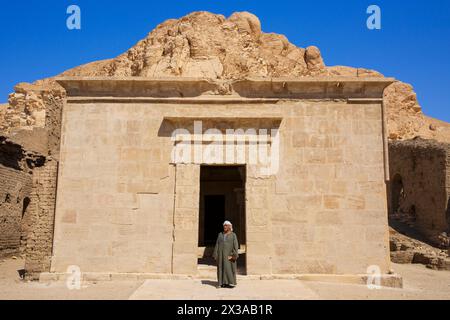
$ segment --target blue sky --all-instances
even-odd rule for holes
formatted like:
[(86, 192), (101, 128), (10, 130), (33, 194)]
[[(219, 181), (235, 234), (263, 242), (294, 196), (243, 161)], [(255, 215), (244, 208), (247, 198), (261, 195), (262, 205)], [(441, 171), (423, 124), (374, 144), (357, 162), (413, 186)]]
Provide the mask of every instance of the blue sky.
[[(65, 70), (90, 61), (115, 57), (132, 46), (161, 22), (169, 18), (177, 18), (193, 11), (204, 10), (229, 16), (233, 11), (250, 11), (261, 19), (263, 31), (285, 34), (292, 43), (302, 47), (315, 45), (320, 48), (327, 65), (346, 65), (374, 69), (403, 81), (413, 84), (425, 113), (431, 116), (450, 122), (450, 112), (447, 94), (450, 88), (450, 0), (371, 1), (359, 0), (322, 1), (284, 0), (273, 1), (253, 0), (173, 0), (167, 1), (135, 0), (121, 1), (99, 0), (29, 0), (25, 1), (2, 1), (0, 13), (0, 102), (4, 102), (16, 83), (33, 81), (58, 74)], [(74, 3), (82, 9), (82, 29), (69, 31), (66, 26), (66, 8)], [(382, 30), (367, 30), (366, 23), (367, 17), (366, 10), (371, 3), (380, 6), (382, 13)]]

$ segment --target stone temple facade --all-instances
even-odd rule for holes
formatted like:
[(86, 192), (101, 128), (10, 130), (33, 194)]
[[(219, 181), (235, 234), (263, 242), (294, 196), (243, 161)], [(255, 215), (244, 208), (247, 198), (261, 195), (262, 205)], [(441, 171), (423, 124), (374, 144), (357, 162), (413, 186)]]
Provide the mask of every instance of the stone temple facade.
[(68, 92), (62, 115), (61, 142), (54, 216), (49, 212), (46, 226), (38, 230), (51, 249), (27, 254), (28, 271), (54, 278), (66, 274), (74, 265), (85, 274), (101, 277), (139, 275), (175, 277), (197, 275), (199, 266), (206, 260), (224, 219), (232, 220), (239, 239), (241, 256), (239, 272), (246, 275), (271, 277), (321, 275), (325, 277), (362, 279), (375, 268), (384, 276), (390, 269), (386, 182), (389, 176), (383, 90), (394, 81), (390, 78), (328, 77), (250, 79), (233, 81), (208, 81), (196, 78), (134, 78), (64, 77), (56, 80)]
[[(31, 279), (62, 279), (79, 270), (87, 280), (199, 277), (214, 268), (211, 258), (211, 249), (224, 220), (231, 220), (240, 243), (239, 274), (254, 279), (287, 278), (366, 282), (371, 273), (379, 273), (385, 285), (401, 286), (401, 278), (390, 269), (389, 222), (407, 222), (428, 241), (444, 249), (449, 247), (448, 141), (450, 125), (423, 115), (412, 86), (367, 69), (326, 65), (318, 48), (314, 46), (302, 48), (290, 43), (284, 35), (263, 32), (259, 19), (249, 12), (237, 12), (228, 17), (207, 12), (194, 12), (183, 17), (163, 22), (130, 49), (115, 58), (94, 62), (68, 70), (56, 77), (16, 85), (6, 105), (0, 105), (0, 255), (26, 256), (25, 273)], [(400, 252), (406, 245), (392, 242), (390, 247)]]

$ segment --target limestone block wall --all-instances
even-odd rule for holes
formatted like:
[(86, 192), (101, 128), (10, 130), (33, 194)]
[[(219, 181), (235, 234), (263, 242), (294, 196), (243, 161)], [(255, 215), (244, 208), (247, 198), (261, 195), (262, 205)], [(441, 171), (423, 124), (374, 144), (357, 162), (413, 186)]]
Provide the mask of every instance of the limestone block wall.
[(34, 169), (33, 174), (30, 208), (31, 229), (28, 235), (26, 253), (26, 258), (25, 269), (27, 273), (27, 277), (31, 279), (37, 278), (38, 274), (42, 272), (46, 272), (50, 271), (51, 256), (52, 254), (55, 204), (58, 164), (55, 160), (48, 158), (43, 166)]
[(175, 204), (173, 215), (173, 241), (172, 264), (172, 273), (177, 274), (196, 274), (197, 270), (198, 225), (199, 223), (199, 189), (198, 185), (200, 180), (200, 167), (192, 164), (181, 164), (176, 166), (176, 192), (174, 196)]
[[(411, 224), (432, 242), (436, 242), (438, 235), (449, 230), (449, 226), (447, 213), (449, 196), (448, 161), (448, 146), (431, 140), (416, 139), (416, 140), (390, 142), (389, 148), (391, 181), (390, 186), (390, 215), (400, 214), (400, 216), (411, 215)], [(399, 194), (401, 186), (404, 190)]]
[(389, 266), (389, 258), (385, 178), (383, 160), (382, 108), (380, 103), (351, 104), (346, 101), (315, 101), (313, 102), (299, 102), (289, 106), (280, 129), (281, 135), (280, 171), (276, 175), (272, 191), (268, 192), (270, 207), (273, 258), (271, 262), (273, 273), (328, 273), (332, 274), (365, 273), (370, 265), (378, 266), (382, 272), (386, 272)]
[(170, 163), (171, 150), (170, 139), (161, 133), (163, 106), (143, 104), (100, 103), (96, 104), (67, 104), (64, 109), (62, 133), (60, 173), (59, 173), (53, 260), (51, 271), (65, 272), (69, 265), (78, 265), (83, 272), (151, 272), (170, 273), (172, 269), (172, 256), (175, 179), (175, 168)]
[[(171, 155), (181, 144), (171, 136), (177, 127), (191, 130), (195, 121), (205, 121), (202, 133), (211, 127), (217, 131), (242, 128), (271, 129), (274, 124), (279, 130), (279, 154), (276, 139), (263, 144), (279, 155), (276, 170), (264, 171), (262, 166), (246, 160), (214, 160), (211, 165), (246, 165), (246, 266), (248, 274), (297, 273), (321, 273), (344, 274), (366, 273), (368, 267), (378, 267), (381, 273), (387, 272), (389, 267), (388, 230), (385, 180), (387, 176), (382, 91), (393, 79), (378, 78), (250, 79), (225, 84), (197, 79), (140, 79), (64, 78), (59, 80), (68, 92), (69, 98), (63, 112), (60, 166), (55, 220), (54, 245), (51, 271), (64, 273), (69, 265), (78, 265), (82, 272), (148, 272), (195, 274), (198, 240), (199, 212), (200, 166), (207, 163), (196, 158), (174, 163)], [(199, 137), (195, 135), (188, 141), (198, 141)]]
[[(261, 176), (256, 166), (248, 166), (247, 170), (246, 189), (246, 229), (247, 227), (246, 242), (247, 249), (246, 256), (246, 266), (248, 274), (267, 274), (278, 273), (272, 263), (280, 258), (287, 258), (283, 252), (280, 257), (274, 249), (276, 239), (272, 238), (277, 235), (273, 231), (272, 224), (275, 213), (274, 208), (278, 206), (277, 199), (272, 198), (274, 176)], [(281, 238), (277, 241), (283, 241)]]
[[(213, 115), (234, 118), (238, 115), (247, 116), (274, 115), (274, 110), (269, 106), (241, 105), (141, 103), (68, 103), (64, 109), (62, 135), (60, 170), (58, 184), (54, 247), (51, 271), (64, 273), (69, 265), (77, 265), (84, 272), (196, 273), (197, 261), (200, 173), (200, 165), (173, 165), (171, 159), (174, 143), (171, 138), (174, 127), (164, 119), (171, 116), (183, 117), (187, 115), (203, 119)], [(258, 217), (263, 217), (265, 208), (258, 206)], [(255, 187), (261, 184), (255, 176)], [(261, 251), (266, 260), (271, 258)], [(253, 234), (258, 237), (256, 228)]]
[[(247, 163), (246, 203), (247, 273), (252, 274), (291, 273), (365, 273), (368, 266), (377, 265), (386, 273), (389, 263), (386, 194), (384, 178), (381, 103), (350, 104), (345, 100), (305, 100), (255, 104), (238, 103), (188, 104), (129, 102), (68, 103), (64, 111), (53, 259), (51, 271), (64, 273), (69, 265), (78, 265), (83, 272), (130, 272), (195, 273), (198, 239), (199, 191), (199, 164), (173, 165), (170, 159), (174, 144), (171, 138), (173, 127), (163, 119), (170, 117), (190, 119), (208, 119), (211, 125), (224, 122), (219, 119), (242, 118), (247, 126), (260, 117), (282, 118), (280, 129), (281, 147), (279, 172), (269, 176), (262, 175), (258, 167)], [(236, 120), (236, 127), (245, 124)]]

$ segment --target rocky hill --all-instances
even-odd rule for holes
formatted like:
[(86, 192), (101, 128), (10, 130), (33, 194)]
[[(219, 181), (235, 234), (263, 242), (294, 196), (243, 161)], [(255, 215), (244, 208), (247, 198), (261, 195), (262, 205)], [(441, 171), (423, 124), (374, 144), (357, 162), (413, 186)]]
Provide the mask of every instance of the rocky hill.
[[(128, 51), (113, 59), (94, 62), (66, 71), (60, 76), (153, 77), (199, 77), (211, 79), (233, 80), (249, 77), (299, 77), (322, 76), (327, 77), (338, 76), (381, 77), (380, 73), (371, 70), (340, 66), (326, 66), (318, 48), (313, 46), (301, 48), (291, 44), (285, 36), (273, 33), (262, 33), (260, 20), (254, 15), (247, 12), (234, 13), (229, 18), (207, 12), (195, 12), (179, 19), (170, 19), (159, 25), (144, 38)], [(408, 139), (416, 136), (450, 142), (450, 124), (428, 117), (424, 115), (411, 85), (400, 82), (396, 82), (386, 89), (385, 100), (388, 112), (389, 139)], [(0, 130), (7, 133), (16, 128), (42, 126), (41, 112), (44, 108), (46, 99), (60, 99), (63, 94), (52, 78), (37, 81), (34, 85), (21, 84), (16, 87), (16, 92), (10, 95), (8, 109), (0, 108), (0, 117), (4, 114)]]

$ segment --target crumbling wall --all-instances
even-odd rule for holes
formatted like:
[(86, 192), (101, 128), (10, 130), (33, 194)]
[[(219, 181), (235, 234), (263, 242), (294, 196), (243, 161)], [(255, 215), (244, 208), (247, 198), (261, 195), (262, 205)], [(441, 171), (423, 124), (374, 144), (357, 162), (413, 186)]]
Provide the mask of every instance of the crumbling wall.
[(51, 158), (47, 158), (44, 166), (34, 169), (33, 176), (31, 198), (31, 207), (30, 212), (32, 224), (32, 228), (28, 238), (27, 245), (25, 269), (27, 273), (27, 277), (31, 279), (36, 279), (39, 273), (50, 271), (50, 265), (52, 252), (56, 190), (57, 172), (58, 162)]
[(45, 155), (52, 155), (54, 159), (59, 159), (59, 149), (61, 118), (61, 112), (64, 102), (65, 94), (65, 90), (57, 84), (42, 81), (35, 84), (21, 83), (15, 86), (15, 92), (9, 95), (9, 105), (3, 112), (3, 116), (0, 125), (0, 132), (6, 135), (13, 136), (17, 134), (24, 135), (24, 132), (29, 132), (39, 144), (45, 146), (46, 151), (41, 152)]
[(26, 235), (26, 231), (22, 232), (22, 221), (27, 218), (25, 214), (31, 189), (31, 177), (28, 173), (10, 168), (0, 165), (0, 256), (12, 255), (20, 253), (21, 241)]
[(0, 137), (0, 255), (8, 255), (12, 254), (23, 253), (30, 225), (28, 210), (32, 183), (31, 177), (32, 169), (42, 163), (42, 156), (32, 152), (26, 152), (20, 145), (5, 137)]
[[(31, 255), (26, 264), (33, 270), (46, 270), (46, 252), (51, 251), (52, 242), (53, 224), (52, 218), (46, 219), (47, 215), (53, 215), (53, 200), (56, 196), (56, 189), (48, 186), (56, 185), (56, 169), (59, 156), (59, 151), (61, 124), (61, 115), (66, 91), (56, 83), (44, 80), (32, 84), (22, 83), (17, 85), (14, 92), (9, 97), (9, 104), (0, 108), (0, 166), (0, 233), (0, 254), (26, 253), (31, 249)], [(34, 244), (29, 246), (28, 240)], [(42, 230), (51, 230), (46, 233)], [(46, 227), (49, 222), (51, 227)]]
[(400, 220), (418, 231), (434, 244), (440, 245), (439, 237), (444, 232), (448, 231), (449, 225), (446, 217), (449, 195), (449, 189), (447, 176), (448, 156), (448, 145), (431, 140), (414, 139), (405, 141), (392, 141), (389, 145), (390, 171), (391, 179), (389, 187), (389, 212), (390, 218)]

